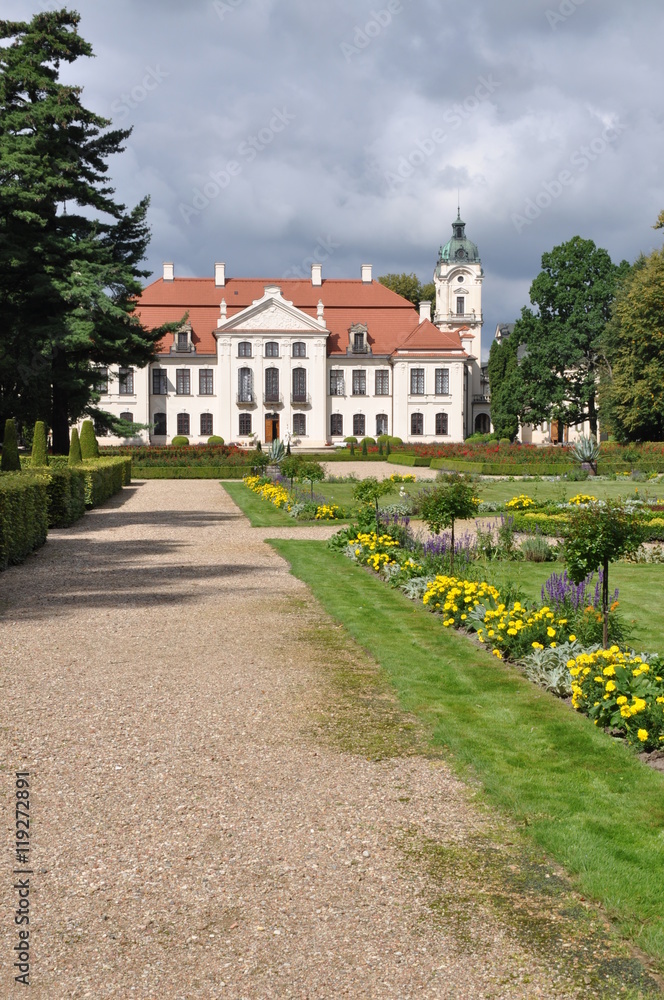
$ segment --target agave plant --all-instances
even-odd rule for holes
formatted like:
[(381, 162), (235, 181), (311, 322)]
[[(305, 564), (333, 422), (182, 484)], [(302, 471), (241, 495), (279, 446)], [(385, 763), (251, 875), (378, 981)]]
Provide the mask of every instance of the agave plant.
[(276, 465), (280, 463), (285, 456), (286, 450), (282, 441), (275, 439), (271, 443), (268, 452), (269, 463), (272, 465)]
[(595, 474), (597, 473), (597, 461), (600, 451), (600, 446), (594, 436), (589, 436), (581, 435), (575, 443), (573, 451), (573, 456), (579, 463), (589, 465)]

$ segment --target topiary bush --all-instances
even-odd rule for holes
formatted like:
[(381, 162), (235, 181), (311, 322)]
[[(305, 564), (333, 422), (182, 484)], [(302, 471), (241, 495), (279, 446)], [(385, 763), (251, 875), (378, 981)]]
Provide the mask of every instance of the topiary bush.
[(377, 445), (376, 444), (376, 440), (369, 436), (367, 436), (362, 439), (362, 445), (373, 446)]
[(74, 466), (82, 464), (82, 457), (79, 437), (77, 429), (73, 428), (71, 432), (68, 462), (69, 466)]
[(176, 435), (172, 440), (171, 445), (174, 447), (183, 447), (189, 445), (189, 440), (187, 436), (181, 435)]
[(352, 436), (345, 437), (344, 439), (344, 443), (353, 445), (358, 443), (358, 439), (354, 436), (350, 435)]
[(0, 466), (0, 470), (4, 472), (17, 471), (21, 470), (20, 460), (18, 450), (16, 430), (15, 422), (13, 418), (7, 418), (5, 425), (5, 429)]
[(47, 439), (46, 436), (46, 427), (44, 421), (37, 421), (34, 428), (30, 468), (43, 467), (48, 465)]
[(48, 527), (47, 500), (47, 484), (45, 475), (20, 474), (16, 472), (0, 477), (0, 569), (22, 562), (28, 554), (45, 543)]
[(83, 421), (80, 434), (80, 447), (83, 461), (99, 457), (99, 448), (92, 420), (88, 420)]
[(208, 438), (207, 444), (210, 446), (223, 446), (225, 442), (224, 441), (223, 437), (217, 435), (213, 435)]

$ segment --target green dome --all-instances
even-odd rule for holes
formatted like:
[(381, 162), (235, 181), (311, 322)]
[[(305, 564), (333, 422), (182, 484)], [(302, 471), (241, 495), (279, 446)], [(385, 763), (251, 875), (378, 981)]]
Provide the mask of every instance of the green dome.
[(461, 220), (459, 212), (456, 221), (452, 224), (453, 236), (445, 245), (440, 247), (438, 263), (480, 263), (480, 258), (477, 245), (467, 238), (465, 234), (465, 223)]

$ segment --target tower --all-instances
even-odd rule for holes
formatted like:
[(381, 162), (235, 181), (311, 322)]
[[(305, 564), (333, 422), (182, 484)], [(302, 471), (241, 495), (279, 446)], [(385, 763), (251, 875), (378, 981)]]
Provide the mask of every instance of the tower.
[(483, 271), (477, 245), (467, 238), (465, 231), (465, 222), (461, 221), (460, 210), (452, 227), (453, 233), (451, 239), (440, 250), (434, 274), (434, 281), (436, 294), (434, 323), (441, 328), (458, 329), (465, 327), (473, 334), (474, 352), (479, 359), (481, 355), (481, 329), (482, 325), (481, 290)]

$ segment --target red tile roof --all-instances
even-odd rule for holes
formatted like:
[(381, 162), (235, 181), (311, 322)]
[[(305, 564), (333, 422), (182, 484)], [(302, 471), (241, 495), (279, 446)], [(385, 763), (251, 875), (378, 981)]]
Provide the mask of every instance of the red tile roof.
[[(421, 322), (417, 311), (411, 303), (376, 281), (365, 283), (360, 280), (325, 279), (321, 286), (313, 286), (310, 280), (290, 279), (227, 279), (225, 286), (216, 286), (213, 278), (178, 278), (166, 282), (161, 277), (144, 289), (136, 311), (145, 326), (152, 328), (182, 319), (187, 312), (192, 328), (192, 339), (199, 354), (216, 354), (215, 336), (222, 298), (226, 301), (228, 319), (264, 296), (266, 284), (279, 286), (284, 299), (315, 319), (319, 299), (324, 303), (324, 321), (329, 333), (327, 355), (345, 355), (349, 340), (349, 329), (353, 323), (367, 323), (369, 344), (374, 355), (390, 355), (396, 350), (435, 350), (464, 352), (458, 331), (440, 331), (428, 320)], [(168, 353), (173, 340), (171, 334), (162, 340), (161, 353)]]

